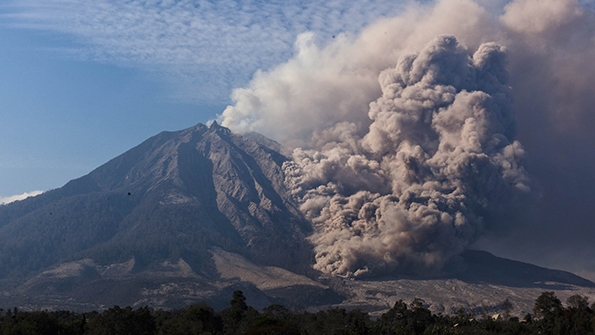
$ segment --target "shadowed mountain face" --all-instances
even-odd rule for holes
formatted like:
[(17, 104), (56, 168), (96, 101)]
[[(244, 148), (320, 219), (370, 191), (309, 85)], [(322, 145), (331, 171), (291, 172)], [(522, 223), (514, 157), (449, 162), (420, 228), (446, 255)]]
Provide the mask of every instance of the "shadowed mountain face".
[(281, 165), (286, 158), (273, 149), (214, 124), (210, 127), (201, 124), (178, 132), (163, 132), (101, 166), (87, 175), (68, 183), (63, 187), (24, 201), (0, 207), (0, 278), (20, 278), (57, 263), (87, 258), (103, 264), (123, 262), (135, 258), (135, 272), (164, 261), (176, 261), (182, 257), (196, 272), (210, 277), (215, 273), (209, 249), (217, 247), (243, 255), (255, 263), (266, 265), (280, 265), (298, 272), (309, 267), (310, 251), (304, 239), (311, 227), (304, 221), (296, 208), (286, 201)]
[(548, 289), (552, 289), (554, 285), (558, 285), (562, 288), (568, 285), (573, 285), (587, 287), (595, 287), (594, 283), (588, 280), (568, 272), (564, 271), (549, 269), (522, 262), (501, 258), (484, 251), (471, 250), (467, 250), (459, 256), (460, 268), (456, 269), (454, 276), (459, 279), (469, 282), (480, 282), (515, 287), (531, 287)]

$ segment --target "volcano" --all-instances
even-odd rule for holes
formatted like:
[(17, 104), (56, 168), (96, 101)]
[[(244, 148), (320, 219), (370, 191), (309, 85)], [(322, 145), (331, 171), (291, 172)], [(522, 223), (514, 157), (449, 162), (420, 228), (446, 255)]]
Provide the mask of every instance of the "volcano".
[[(417, 292), (438, 311), (450, 312), (461, 306), (485, 305), (486, 293), (491, 300), (518, 299), (528, 305), (544, 289), (557, 290), (560, 297), (578, 292), (595, 295), (592, 282), (569, 273), (501, 259), (483, 252), (467, 251), (451, 263), (446, 272), (431, 278), (405, 278), (398, 275), (362, 280), (348, 280), (321, 274), (313, 269), (313, 248), (308, 239), (312, 232), (312, 227), (289, 195), (282, 166), (289, 159), (280, 153), (280, 144), (256, 133), (238, 135), (214, 122), (209, 126), (201, 124), (177, 132), (162, 132), (80, 178), (71, 181), (62, 187), (22, 201), (0, 206), (0, 279), (3, 285), (0, 301), (1, 306), (18, 306), (23, 309), (61, 309), (86, 310), (106, 308), (112, 305), (150, 306), (158, 308), (175, 308), (203, 301), (217, 308), (223, 308), (234, 290), (242, 289), (251, 305), (262, 308), (273, 303), (302, 307), (347, 306), (376, 311), (390, 309), (399, 296), (405, 298)], [(470, 293), (466, 300), (450, 298), (440, 290), (453, 287)], [(483, 292), (482, 285), (498, 288)]]

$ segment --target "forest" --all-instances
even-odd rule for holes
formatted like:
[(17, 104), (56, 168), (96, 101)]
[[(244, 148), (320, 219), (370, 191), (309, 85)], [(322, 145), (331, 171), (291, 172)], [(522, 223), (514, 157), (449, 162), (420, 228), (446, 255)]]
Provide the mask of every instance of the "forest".
[(379, 318), (374, 319), (368, 314), (357, 309), (351, 310), (336, 308), (315, 312), (288, 309), (280, 305), (272, 305), (259, 312), (246, 304), (246, 299), (242, 291), (234, 291), (229, 307), (217, 312), (203, 303), (176, 310), (155, 310), (148, 307), (136, 308), (115, 306), (101, 312), (94, 311), (81, 313), (66, 311), (20, 311), (16, 308), (6, 310), (0, 309), (0, 335), (11, 334), (19, 335), (60, 334), (77, 335), (90, 334), (115, 335), (216, 334), (286, 334), (290, 335), (341, 334), (415, 335), (446, 334), (579, 334), (595, 334), (595, 304), (589, 305), (588, 298), (578, 295), (570, 296), (564, 305), (552, 292), (543, 292), (535, 301), (533, 312), (521, 318), (511, 315), (514, 307), (508, 299), (502, 302), (502, 313), (496, 315), (484, 314), (476, 315), (462, 309), (451, 315), (432, 314), (419, 298), (408, 304), (398, 300), (393, 307)]

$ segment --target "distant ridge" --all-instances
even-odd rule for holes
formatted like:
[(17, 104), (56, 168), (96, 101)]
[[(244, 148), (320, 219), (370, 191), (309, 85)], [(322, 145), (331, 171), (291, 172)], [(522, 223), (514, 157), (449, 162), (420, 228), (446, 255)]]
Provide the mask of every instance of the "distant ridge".
[(478, 282), (496, 284), (517, 287), (542, 287), (546, 289), (551, 289), (553, 285), (573, 285), (585, 287), (595, 287), (595, 283), (569, 272), (544, 268), (531, 264), (498, 257), (485, 251), (471, 250), (466, 250), (461, 256), (463, 264), (456, 274), (455, 277), (468, 282)]

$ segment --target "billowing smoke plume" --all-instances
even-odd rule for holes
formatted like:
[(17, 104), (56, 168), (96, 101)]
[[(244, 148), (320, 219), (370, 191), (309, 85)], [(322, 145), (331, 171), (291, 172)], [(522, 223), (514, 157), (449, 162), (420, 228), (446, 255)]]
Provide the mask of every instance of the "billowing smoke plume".
[(325, 273), (358, 276), (373, 272), (398, 269), (415, 272), (439, 268), (454, 255), (458, 254), (475, 239), (489, 220), (511, 206), (520, 193), (529, 192), (528, 177), (522, 166), (523, 148), (513, 137), (515, 132), (510, 90), (506, 82), (505, 49), (494, 43), (482, 44), (472, 56), (452, 36), (440, 36), (418, 54), (401, 57), (395, 67), (381, 72), (379, 81), (384, 94), (370, 106), (369, 116), (372, 121), (368, 133), (361, 137), (351, 131), (356, 127), (344, 122), (320, 134), (326, 143), (320, 151), (295, 149), (292, 162), (285, 165), (288, 188), (294, 191), (301, 204), (301, 209), (314, 224), (317, 232), (310, 239), (315, 244), (316, 259), (315, 268)]
[[(394, 270), (419, 272), (437, 269), (488, 230), (497, 230), (511, 220), (507, 216), (531, 190), (523, 164), (524, 149), (515, 136), (527, 147), (528, 169), (541, 185), (542, 199), (535, 216), (518, 222), (508, 253), (525, 252), (530, 261), (544, 261), (544, 253), (537, 247), (534, 256), (522, 246), (544, 246), (563, 245), (568, 254), (578, 245), (592, 245), (594, 207), (589, 205), (595, 200), (594, 154), (595, 98), (591, 91), (595, 84), (595, 17), (576, 0), (511, 0), (496, 10), (482, 7), (483, 0), (439, 0), (424, 5), (414, 4), (398, 17), (381, 20), (363, 31), (359, 36), (339, 36), (324, 47), (315, 46), (309, 33), (298, 37), (295, 57), (267, 72), (258, 72), (248, 87), (234, 91), (235, 105), (229, 106), (219, 118), (222, 124), (236, 131), (257, 131), (274, 138), (293, 148), (293, 161), (286, 165), (287, 184), (293, 189), (304, 213), (311, 219), (316, 232), (311, 238), (316, 250), (316, 268), (329, 274), (358, 276)], [(540, 264), (559, 267), (562, 263)]]

